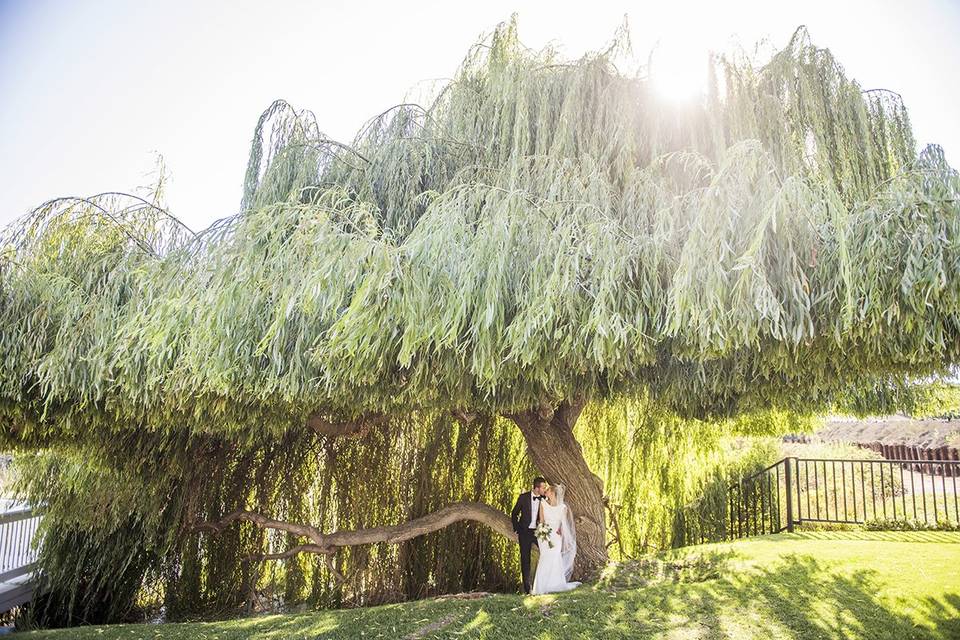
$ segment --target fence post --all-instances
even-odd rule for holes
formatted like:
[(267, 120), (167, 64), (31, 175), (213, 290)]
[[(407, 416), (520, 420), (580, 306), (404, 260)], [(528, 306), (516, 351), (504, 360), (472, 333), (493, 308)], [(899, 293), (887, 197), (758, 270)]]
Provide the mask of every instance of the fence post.
[(787, 456), (784, 461), (785, 465), (786, 502), (786, 508), (787, 530), (790, 534), (794, 531), (793, 516), (792, 489), (792, 479), (791, 458)]

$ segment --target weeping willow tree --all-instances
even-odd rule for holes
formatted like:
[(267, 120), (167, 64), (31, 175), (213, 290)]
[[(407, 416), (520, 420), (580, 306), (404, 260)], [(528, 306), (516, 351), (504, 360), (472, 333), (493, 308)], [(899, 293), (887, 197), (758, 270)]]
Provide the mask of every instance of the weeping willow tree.
[[(156, 204), (117, 194), (50, 201), (5, 231), (0, 268), (0, 408), (5, 439), (20, 446), (110, 449), (117, 465), (144, 440), (184, 462), (206, 438), (248, 451), (240, 474), (256, 479), (270, 447), (347, 440), (387, 447), (426, 446), (391, 426), (413, 415), (442, 417), (440, 432), (493, 421), (515, 424), (533, 467), (552, 481), (564, 483), (579, 528), (578, 573), (591, 573), (608, 559), (603, 482), (593, 470), (606, 459), (601, 450), (589, 464), (574, 430), (586, 406), (647, 398), (675, 419), (718, 420), (772, 410), (809, 413), (859, 391), (881, 397), (916, 377), (939, 375), (960, 360), (960, 180), (936, 146), (917, 152), (906, 111), (896, 93), (863, 89), (800, 29), (786, 47), (761, 64), (737, 53), (709, 58), (710, 83), (702, 98), (680, 106), (663, 100), (644, 70), (629, 76), (615, 67), (625, 43), (575, 61), (522, 47), (511, 23), (472, 49), (455, 77), (423, 104), (403, 103), (371, 119), (350, 145), (326, 138), (311, 114), (276, 101), (257, 123), (239, 212), (195, 235)], [(297, 541), (285, 554), (309, 553), (323, 558), (404, 543), (467, 519), (512, 537), (508, 519), (483, 491), (445, 494), (443, 506), (425, 494), (413, 519), (339, 521), (335, 532), (301, 517), (314, 511), (290, 507), (285, 520), (250, 507), (251, 500), (206, 499), (204, 514), (191, 509), (186, 470), (166, 494), (184, 504), (160, 531), (188, 525), (218, 532), (270, 530)], [(371, 467), (350, 467), (359, 484)]]

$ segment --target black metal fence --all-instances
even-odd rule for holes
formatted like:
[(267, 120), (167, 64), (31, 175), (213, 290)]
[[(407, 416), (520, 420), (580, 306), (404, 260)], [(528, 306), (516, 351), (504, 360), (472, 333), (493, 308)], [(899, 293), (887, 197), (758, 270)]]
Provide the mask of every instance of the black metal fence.
[(674, 528), (673, 547), (789, 531), (804, 523), (864, 524), (869, 521), (907, 520), (931, 525), (945, 522), (960, 523), (960, 500), (957, 477), (960, 473), (960, 461), (900, 460), (853, 460), (791, 457), (783, 459), (729, 487), (724, 500), (699, 501), (678, 510)]

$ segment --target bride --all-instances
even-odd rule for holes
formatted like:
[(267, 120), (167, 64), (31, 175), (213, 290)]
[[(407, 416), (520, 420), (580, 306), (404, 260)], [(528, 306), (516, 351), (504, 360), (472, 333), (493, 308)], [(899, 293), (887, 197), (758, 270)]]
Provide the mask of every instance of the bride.
[(546, 501), (542, 501), (538, 514), (539, 523), (545, 523), (552, 529), (548, 540), (538, 540), (539, 558), (532, 593), (535, 595), (566, 591), (576, 588), (581, 582), (569, 582), (573, 569), (574, 560), (576, 553), (576, 535), (572, 514), (564, 502), (565, 485), (559, 484), (546, 489)]

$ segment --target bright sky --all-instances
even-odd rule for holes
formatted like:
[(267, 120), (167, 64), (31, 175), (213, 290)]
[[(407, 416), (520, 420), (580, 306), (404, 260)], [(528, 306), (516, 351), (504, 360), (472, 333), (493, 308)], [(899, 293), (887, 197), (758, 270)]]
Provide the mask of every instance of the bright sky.
[[(533, 48), (554, 41), (571, 57), (604, 46), (627, 14), (636, 53), (644, 55), (659, 41), (660, 51), (688, 53), (725, 48), (733, 40), (751, 46), (763, 37), (782, 47), (797, 26), (807, 24), (815, 43), (832, 49), (847, 69), (866, 88), (885, 87), (903, 94), (919, 141), (942, 143), (954, 165), (960, 164), (960, 2), (956, 0), (808, 0), (741, 2), (666, 0), (629, 2), (486, 0), (475, 1), (337, 2), (256, 1), (0, 0), (0, 225), (56, 195), (88, 195), (107, 190), (133, 191), (152, 182), (157, 153), (162, 155), (171, 179), (166, 196), (170, 210), (196, 229), (237, 210), (248, 149), (258, 115), (277, 97), (314, 111), (325, 134), (347, 142), (368, 118), (399, 102), (418, 82), (451, 76), (471, 44), (516, 11), (522, 39)], [(682, 94), (684, 87), (672, 83), (663, 90)]]

